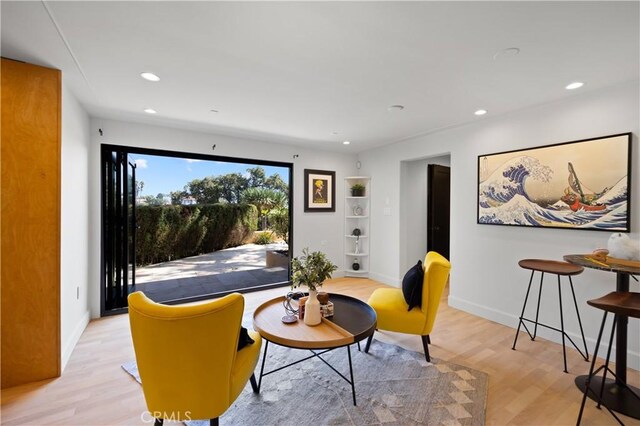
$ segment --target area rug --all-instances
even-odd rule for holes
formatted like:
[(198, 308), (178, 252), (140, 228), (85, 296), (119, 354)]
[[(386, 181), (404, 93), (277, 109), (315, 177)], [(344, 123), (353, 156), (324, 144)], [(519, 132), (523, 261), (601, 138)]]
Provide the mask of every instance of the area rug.
[[(353, 405), (350, 385), (317, 359), (313, 358), (263, 378), (260, 395), (253, 394), (249, 383), (234, 404), (220, 418), (220, 425), (377, 425), (484, 425), (488, 377), (485, 373), (432, 358), (432, 363), (426, 362), (423, 354), (373, 340), (369, 354), (359, 352), (354, 345), (352, 351), (357, 401), (357, 406)], [(265, 372), (307, 356), (309, 351), (294, 350), (270, 343)], [(329, 363), (348, 377), (349, 368), (346, 348), (340, 348), (323, 355)], [(121, 366), (139, 382), (141, 381), (134, 361)], [(209, 421), (185, 421), (186, 426), (209, 426)]]

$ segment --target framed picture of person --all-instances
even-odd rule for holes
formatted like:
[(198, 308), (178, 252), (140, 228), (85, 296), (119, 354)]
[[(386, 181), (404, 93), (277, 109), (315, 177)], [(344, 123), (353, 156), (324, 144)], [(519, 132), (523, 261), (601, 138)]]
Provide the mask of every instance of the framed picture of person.
[(335, 212), (335, 171), (330, 171), (306, 169), (304, 171), (304, 212)]

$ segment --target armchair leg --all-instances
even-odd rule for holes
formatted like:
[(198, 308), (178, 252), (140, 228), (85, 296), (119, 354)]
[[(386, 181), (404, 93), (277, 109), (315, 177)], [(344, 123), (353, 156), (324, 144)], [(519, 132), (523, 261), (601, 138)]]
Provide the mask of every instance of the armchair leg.
[(373, 333), (372, 335), (368, 337), (367, 341), (364, 352), (367, 353), (369, 352), (369, 350), (373, 337)]
[(162, 426), (163, 424), (163, 419), (161, 418), (155, 418), (154, 422), (154, 426)]
[(215, 418), (210, 419), (210, 426), (219, 426), (219, 418), (217, 417)]
[(256, 381), (255, 374), (252, 374), (250, 378), (250, 381), (253, 392), (257, 394), (258, 392), (259, 394), (259, 389)]
[(421, 337), (425, 354), (425, 357), (427, 362), (431, 362), (431, 360), (428, 348), (428, 344), (430, 343), (430, 339), (429, 335), (425, 335), (421, 336)]

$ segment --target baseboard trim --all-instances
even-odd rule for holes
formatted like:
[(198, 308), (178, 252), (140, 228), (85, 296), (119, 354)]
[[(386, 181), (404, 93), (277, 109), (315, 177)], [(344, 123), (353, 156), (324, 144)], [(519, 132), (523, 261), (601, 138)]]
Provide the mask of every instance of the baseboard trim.
[[(448, 300), (449, 306), (509, 327), (515, 330), (517, 327), (519, 317), (511, 313), (508, 313), (449, 295)], [(561, 344), (562, 342), (560, 333), (542, 328), (538, 328), (538, 335), (545, 339)], [(640, 353), (628, 350), (627, 355), (628, 368), (636, 370), (640, 370)], [(597, 339), (585, 336), (590, 355), (592, 354)], [(568, 330), (567, 333), (579, 346), (582, 341), (581, 336)], [(599, 351), (599, 356), (604, 358), (607, 348), (606, 341), (602, 341)], [(616, 348), (613, 345), (612, 349), (611, 360), (615, 359)], [(568, 342), (567, 347), (575, 350)]]
[(391, 277), (381, 274), (373, 272), (369, 272), (369, 278), (376, 281), (381, 282), (385, 284), (393, 286), (398, 287), (400, 286), (400, 282), (398, 278)]
[(86, 328), (90, 320), (90, 312), (86, 311), (81, 320), (79, 321), (70, 338), (66, 344), (62, 352), (62, 371), (63, 373), (74, 349), (80, 338), (82, 334)]

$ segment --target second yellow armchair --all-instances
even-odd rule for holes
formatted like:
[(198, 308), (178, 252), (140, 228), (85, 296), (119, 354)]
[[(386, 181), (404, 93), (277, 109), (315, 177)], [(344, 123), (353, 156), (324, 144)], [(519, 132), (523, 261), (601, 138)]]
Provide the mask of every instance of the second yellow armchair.
[[(448, 279), (451, 265), (447, 259), (435, 252), (428, 252), (425, 258), (424, 265), (424, 275), (422, 291), (421, 307), (416, 306), (409, 311), (401, 289), (397, 288), (376, 289), (367, 302), (375, 309), (377, 316), (377, 329), (417, 335), (421, 336), (426, 359), (430, 363), (430, 357), (428, 347), (430, 340), (429, 336), (433, 328), (441, 296)], [(372, 333), (367, 342), (365, 352), (368, 352), (373, 337)]]

